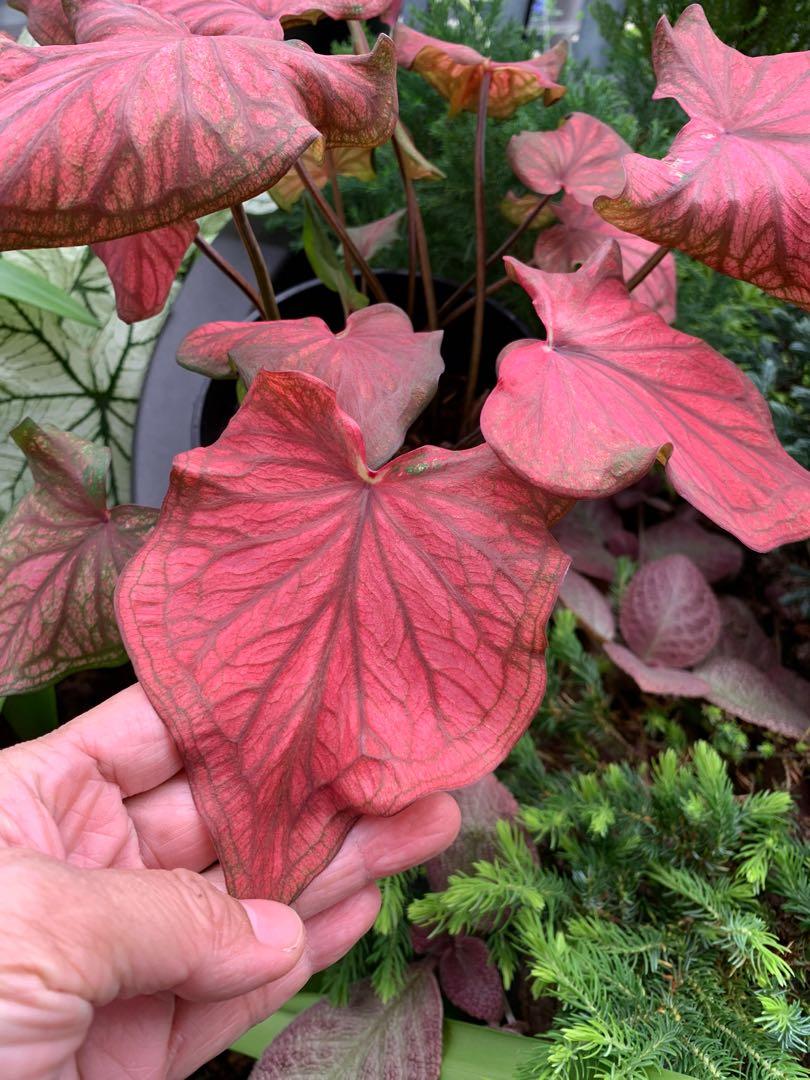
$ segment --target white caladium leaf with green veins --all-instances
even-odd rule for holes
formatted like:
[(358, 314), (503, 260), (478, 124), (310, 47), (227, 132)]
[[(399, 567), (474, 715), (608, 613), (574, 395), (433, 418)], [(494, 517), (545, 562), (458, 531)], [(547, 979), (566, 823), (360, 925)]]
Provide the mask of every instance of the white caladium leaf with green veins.
[(24, 459), (7, 434), (26, 417), (108, 446), (112, 454), (111, 497), (115, 503), (129, 499), (131, 446), (138, 398), (145, 371), (169, 308), (148, 321), (129, 326), (117, 319), (113, 292), (104, 266), (86, 247), (7, 253), (4, 258), (47, 279), (87, 307), (97, 319), (99, 327), (86, 326), (11, 299), (0, 300), (0, 517), (31, 487)]

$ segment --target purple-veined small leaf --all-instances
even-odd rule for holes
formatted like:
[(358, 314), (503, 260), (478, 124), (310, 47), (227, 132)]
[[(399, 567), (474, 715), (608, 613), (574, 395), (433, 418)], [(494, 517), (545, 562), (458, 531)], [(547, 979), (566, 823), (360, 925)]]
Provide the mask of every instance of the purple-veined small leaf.
[(707, 700), (744, 721), (793, 739), (799, 739), (810, 734), (810, 715), (784, 694), (770, 677), (746, 661), (730, 657), (720, 657), (708, 661), (696, 669), (695, 674), (708, 684)]
[(440, 350), (442, 332), (414, 332), (411, 321), (403, 311), (392, 304), (376, 304), (348, 316), (345, 329), (334, 335), (324, 321), (318, 317), (253, 323), (209, 323), (195, 329), (179, 346), (178, 361), (184, 366), (215, 378), (240, 376), (249, 387), (259, 371), (302, 371), (321, 379), (336, 392), (338, 405), (358, 424), (364, 435), (369, 464), (377, 468), (401, 446), (407, 429), (433, 397), (443, 366)]
[(114, 616), (113, 595), (119, 572), (143, 542), (158, 516), (156, 510), (133, 506), (107, 507), (107, 478), (110, 462), (110, 451), (78, 437), (25, 420), (11, 434), (26, 455), (36, 485), (11, 512), (0, 529), (0, 694), (18, 694), (40, 687), (77, 669), (122, 663), (126, 657)]
[(504, 992), (500, 974), (491, 960), (486, 944), (479, 938), (467, 935), (450, 936), (439, 958), (438, 970), (441, 986), (448, 999), (457, 1007), (470, 1016), (490, 1024), (497, 1024), (504, 1015)]
[(444, 852), (430, 860), (425, 867), (430, 888), (434, 891), (441, 891), (446, 888), (449, 875), (456, 872), (470, 872), (475, 861), (492, 859), (495, 854), (495, 826), (500, 819), (512, 820), (518, 812), (518, 804), (511, 792), (498, 780), (494, 773), (490, 773), (475, 783), (452, 792), (461, 810), (461, 828), (455, 841)]
[(611, 641), (615, 635), (615, 623), (612, 611), (604, 595), (585, 577), (571, 569), (565, 577), (560, 590), (560, 599), (565, 606), (574, 613), (581, 624), (598, 638)]
[(347, 231), (361, 254), (366, 260), (371, 260), (381, 250), (393, 243), (398, 238), (400, 222), (405, 214), (405, 209), (400, 209), (384, 217), (360, 226), (348, 227)]
[(441, 1069), (443, 1008), (438, 984), (430, 967), (416, 964), (409, 968), (404, 988), (397, 997), (384, 1004), (367, 980), (353, 987), (347, 1007), (336, 1007), (325, 1001), (318, 1002), (294, 1019), (271, 1043), (251, 1073), (251, 1080), (414, 1080), (439, 1080)]
[(671, 555), (646, 564), (637, 571), (623, 595), (620, 612), (620, 628), (626, 643), (641, 660), (653, 666), (680, 668), (690, 667), (705, 658), (717, 642), (720, 633), (721, 621), (717, 600), (702, 574), (692, 561), (683, 555)]
[(694, 521), (675, 518), (653, 526), (642, 533), (640, 545), (640, 557), (642, 562), (648, 562), (672, 554), (683, 554), (690, 558), (710, 584), (725, 578), (736, 576), (742, 568), (743, 550), (733, 539), (707, 530)]
[(713, 659), (722, 657), (742, 660), (763, 671), (769, 671), (778, 661), (778, 654), (775, 644), (764, 632), (749, 607), (739, 598), (732, 596), (724, 596), (718, 600), (721, 619), (721, 633), (715, 646), (707, 659)]
[(710, 690), (708, 683), (698, 676), (687, 670), (668, 667), (656, 667), (646, 664), (627, 648), (614, 642), (607, 642), (604, 646), (605, 652), (616, 665), (633, 679), (642, 691), (647, 693), (698, 698), (707, 696)]

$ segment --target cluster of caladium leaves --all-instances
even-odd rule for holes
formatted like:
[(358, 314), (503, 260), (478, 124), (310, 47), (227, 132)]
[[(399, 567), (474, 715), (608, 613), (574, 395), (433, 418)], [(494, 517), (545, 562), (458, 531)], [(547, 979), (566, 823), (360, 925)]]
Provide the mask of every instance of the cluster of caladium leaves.
[[(581, 503), (554, 529), (558, 540), (573, 560), (559, 597), (619, 667), (646, 693), (702, 698), (744, 720), (790, 738), (801, 739), (810, 734), (810, 684), (780, 664), (777, 644), (766, 636), (748, 605), (732, 595), (716, 595), (711, 585), (733, 579), (742, 567), (743, 551), (734, 541), (703, 528), (692, 516), (680, 515), (650, 527), (638, 537), (628, 533), (610, 499)], [(638, 560), (639, 566), (622, 596), (618, 612), (618, 629), (609, 598), (590, 578), (608, 582), (616, 576), (616, 552)]]

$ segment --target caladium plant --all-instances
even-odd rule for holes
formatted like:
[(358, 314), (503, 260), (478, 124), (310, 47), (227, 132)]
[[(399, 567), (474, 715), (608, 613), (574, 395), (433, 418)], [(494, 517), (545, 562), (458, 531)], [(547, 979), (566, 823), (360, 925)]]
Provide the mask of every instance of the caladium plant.
[[(519, 135), (509, 156), (532, 196), (507, 243), (488, 253), (484, 193), (486, 127), (538, 98), (550, 107), (563, 96), (564, 45), (534, 58), (507, 62), (399, 25), (368, 48), (358, 19), (383, 13), (379, 2), (321, 4), (300, 0), (26, 1), (36, 49), (0, 37), (0, 249), (91, 243), (115, 282), (120, 314), (133, 321), (159, 310), (187, 248), (204, 213), (229, 208), (255, 270), (257, 289), (241, 280), (262, 318), (256, 322), (203, 324), (182, 343), (179, 361), (216, 378), (242, 378), (248, 394), (218, 443), (178, 457), (157, 525), (136, 553), (153, 515), (102, 504), (95, 471), (79, 478), (70, 437), (49, 436), (72, 481), (71, 521), (83, 556), (97, 555), (100, 611), (127, 556), (117, 591), (119, 633), (147, 693), (181, 747), (196, 801), (213, 837), (232, 892), (292, 899), (329, 860), (360, 813), (390, 814), (427, 792), (474, 783), (498, 764), (525, 729), (543, 694), (545, 626), (568, 567), (567, 541), (578, 571), (609, 581), (620, 555), (640, 555), (623, 526), (589, 500), (627, 487), (661, 462), (672, 485), (710, 519), (760, 551), (810, 534), (810, 479), (778, 444), (765, 402), (736, 365), (675, 329), (672, 245), (804, 303), (806, 223), (808, 133), (800, 97), (810, 63), (806, 54), (750, 60), (717, 43), (697, 7), (657, 33), (658, 94), (676, 93), (694, 117), (667, 161), (649, 167), (660, 182), (649, 198), (637, 158), (616, 132), (579, 113), (553, 133)], [(720, 610), (703, 573), (716, 580), (735, 571), (736, 545), (710, 564), (693, 532), (688, 542), (661, 533), (648, 537), (619, 618), (626, 645), (617, 644), (614, 618), (598, 585), (570, 577), (562, 599), (586, 614), (593, 634), (658, 677), (672, 670), (700, 693), (730, 701), (732, 676)], [(428, 407), (441, 375), (440, 332), (458, 313), (458, 294), (437, 308), (415, 180), (442, 180), (398, 121), (395, 62), (425, 78), (457, 111), (475, 112), (475, 267), (474, 316), (459, 416), (439, 430)], [(107, 661), (120, 644), (106, 618), (67, 641), (59, 634), (93, 577), (56, 575), (63, 603), (46, 603), (36, 581), (50, 541), (24, 502), (12, 518), (0, 558), (15, 582), (1, 613), (27, 686), (56, 679), (68, 666)], [(346, 308), (343, 328), (330, 328), (320, 316), (283, 320), (242, 203), (271, 187), (287, 204), (303, 194), (312, 238), (315, 219), (343, 245), (328, 267)], [(503, 350), (496, 387), (482, 365), (487, 271), (532, 224), (542, 224), (533, 267), (510, 259), (511, 287), (528, 291), (542, 324), (534, 338)], [(346, 225), (338, 177), (371, 175), (371, 149), (390, 140), (402, 173), (404, 210), (354, 231)], [(356, 56), (323, 56), (284, 38), (284, 28), (316, 14), (350, 16)], [(406, 221), (411, 265), (408, 311), (392, 306), (368, 259)], [(416, 267), (425, 299), (426, 327), (415, 321)], [(753, 153), (764, 162), (755, 184), (739, 165)], [(676, 595), (672, 603), (655, 584), (663, 562)], [(53, 639), (55, 657), (40, 656), (40, 641)], [(480, 382), (492, 390), (481, 410)]]

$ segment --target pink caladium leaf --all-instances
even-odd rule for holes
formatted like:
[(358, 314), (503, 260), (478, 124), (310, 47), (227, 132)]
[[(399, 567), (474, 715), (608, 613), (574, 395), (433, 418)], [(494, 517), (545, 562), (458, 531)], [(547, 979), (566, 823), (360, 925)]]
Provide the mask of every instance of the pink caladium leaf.
[(567, 58), (567, 46), (563, 41), (541, 55), (526, 61), (496, 62), (488, 59), (469, 46), (445, 42), (400, 24), (395, 29), (397, 57), (400, 66), (417, 72), (450, 102), (451, 116), (463, 110), (476, 112), (483, 73), (489, 70), (491, 77), (487, 113), (492, 117), (503, 119), (511, 117), (518, 107), (542, 96), (545, 105), (551, 105), (565, 94), (565, 88), (555, 82)]
[(771, 681), (785, 697), (806, 711), (810, 700), (810, 683), (793, 670), (785, 668), (779, 664), (775, 664), (766, 672)]
[(553, 132), (523, 132), (511, 138), (507, 147), (507, 158), (514, 173), (525, 186), (537, 194), (550, 195), (563, 190), (589, 209), (598, 195), (617, 195), (624, 187), (625, 177), (621, 162), (624, 155), (631, 152), (631, 148), (610, 126), (587, 114), (574, 112)]
[(356, 422), (363, 433), (369, 465), (377, 468), (401, 446), (407, 429), (434, 396), (443, 365), (440, 350), (442, 332), (414, 332), (409, 316), (392, 304), (376, 304), (348, 316), (345, 329), (336, 335), (318, 317), (255, 323), (211, 323), (194, 330), (181, 344), (177, 358), (182, 365), (215, 377), (240, 375), (248, 387), (260, 371), (302, 371), (319, 378), (336, 392), (338, 406)]
[(567, 573), (560, 590), (560, 601), (576, 615), (579, 622), (596, 637), (602, 640), (612, 640), (615, 635), (615, 623), (612, 611), (604, 595), (589, 580), (572, 569)]
[(694, 673), (710, 686), (705, 696), (712, 703), (737, 717), (755, 725), (794, 739), (800, 739), (810, 734), (810, 714), (785, 695), (768, 675), (744, 660), (731, 657), (721, 657), (706, 661)]
[[(501, 202), (499, 208), (503, 216), (514, 225), (521, 225), (524, 221), (536, 208), (540, 200), (538, 196), (531, 193), (518, 195), (510, 189)], [(558, 220), (551, 206), (545, 206), (531, 221), (528, 229), (537, 230), (552, 225)]]
[(694, 698), (706, 698), (710, 692), (710, 685), (698, 675), (686, 670), (669, 667), (654, 666), (647, 664), (625, 647), (615, 642), (607, 642), (604, 646), (605, 652), (618, 667), (633, 679), (641, 690), (646, 693)]
[[(114, 0), (88, 0), (73, 19), (75, 32), (83, 46), (31, 48), (0, 42), (0, 54), (28, 62), (28, 71), (0, 91), (0, 248), (42, 247), (101, 241), (186, 221), (259, 194), (275, 183), (311, 143), (376, 145), (389, 138), (397, 117), (394, 60), (390, 39), (381, 38), (369, 56), (320, 56), (296, 44), (239, 36), (194, 36), (175, 20)], [(138, 32), (136, 37), (120, 36), (116, 28), (124, 19)], [(178, 153), (166, 153), (168, 131)]]
[[(331, 152), (333, 165), (337, 175), (354, 177), (363, 181), (373, 180), (376, 174), (374, 169), (372, 149), (367, 146), (347, 146), (335, 148)], [(284, 210), (289, 210), (300, 198), (306, 188), (297, 171), (293, 167), (270, 189), (270, 193), (275, 202)], [(300, 160), (313, 182), (321, 189), (329, 182), (329, 171), (327, 162), (318, 148), (304, 152)]]
[(810, 265), (805, 254), (809, 217), (806, 180), (810, 172), (810, 52), (748, 58), (722, 43), (714, 34), (700, 5), (691, 5), (672, 27), (664, 16), (658, 24), (653, 45), (653, 59), (657, 77), (656, 98), (674, 97), (690, 117), (662, 162), (632, 153), (623, 159), (627, 182), (616, 198), (598, 198), (595, 208), (616, 226), (668, 247), (676, 247), (719, 271), (753, 283), (783, 299), (810, 309)]
[(501, 977), (491, 958), (485, 942), (479, 938), (467, 935), (451, 936), (446, 948), (440, 954), (438, 965), (439, 977), (442, 989), (451, 1003), (472, 1017), (490, 1024), (497, 1024), (504, 1016), (504, 992)]
[(769, 408), (748, 377), (702, 341), (674, 330), (626, 291), (618, 245), (609, 241), (574, 274), (549, 274), (506, 258), (511, 276), (528, 292), (546, 329), (547, 340), (513, 343), (500, 365), (498, 383), (482, 409), (481, 426), (485, 438), (502, 459), (521, 476), (546, 490), (573, 497), (593, 497), (617, 492), (643, 476), (659, 456), (667, 459), (667, 475), (674, 488), (711, 520), (760, 552), (810, 535), (810, 474), (783, 450), (774, 431)]
[(404, 208), (382, 218), (360, 226), (348, 227), (347, 231), (361, 254), (366, 260), (370, 260), (380, 251), (389, 246), (397, 239), (400, 231), (400, 224), (406, 212)]
[(270, 1044), (250, 1074), (251, 1080), (307, 1080), (343, 1077), (360, 1080), (439, 1080), (441, 1070), (443, 1009), (441, 996), (435, 976), (429, 966), (414, 964), (408, 970), (404, 987), (396, 997), (384, 1004), (368, 980), (355, 984), (345, 1007), (334, 1006), (323, 999), (298, 1015)]
[(653, 526), (645, 530), (641, 538), (641, 561), (650, 561), (671, 554), (682, 554), (688, 556), (710, 584), (725, 578), (734, 577), (741, 571), (743, 562), (743, 549), (734, 541), (727, 537), (706, 530), (696, 522), (679, 518), (675, 518)]
[(493, 772), (470, 785), (452, 792), (461, 812), (461, 826), (458, 836), (451, 846), (426, 864), (426, 872), (430, 888), (436, 892), (446, 889), (450, 874), (458, 872), (471, 872), (476, 861), (492, 859), (496, 855), (495, 836), (495, 826), (500, 819), (512, 820), (516, 817), (519, 807), (513, 795), (497, 778)]
[[(567, 193), (560, 202), (554, 205), (552, 212), (561, 223), (541, 232), (537, 238), (533, 254), (533, 263), (541, 269), (551, 272), (570, 272), (591, 257), (606, 240), (614, 239), (619, 246), (625, 278), (629, 279), (648, 259), (656, 250), (656, 245), (632, 234), (623, 232), (605, 222), (591, 207), (582, 205)], [(674, 256), (670, 254), (634, 289), (634, 297), (656, 312), (667, 322), (673, 322), (676, 316), (677, 279)]]
[(133, 506), (107, 507), (107, 479), (111, 452), (81, 438), (25, 419), (11, 434), (25, 453), (36, 485), (4, 520), (0, 534), (0, 695), (21, 693), (40, 687), (80, 668), (109, 666), (126, 660), (114, 614), (113, 597), (116, 580), (125, 563), (138, 550), (156, 520), (157, 510)]
[(676, 668), (689, 667), (705, 658), (715, 645), (720, 634), (721, 618), (717, 600), (700, 571), (690, 559), (682, 555), (671, 555), (645, 564), (636, 572), (624, 594), (620, 610), (620, 628), (626, 643), (642, 661), (651, 665)]
[(616, 551), (617, 546), (624, 552), (633, 536), (624, 529), (621, 518), (609, 499), (590, 499), (578, 502), (561, 520), (554, 528), (553, 533), (563, 549), (570, 556), (574, 570), (610, 583), (615, 576), (617, 566)]
[(546, 529), (565, 507), (517, 479), (485, 445), (459, 453), (425, 446), (369, 473), (358, 426), (337, 409), (334, 392), (308, 374), (261, 371), (219, 442), (178, 456), (157, 528), (122, 576), (117, 595), (119, 623), (140, 681), (182, 750), (196, 803), (213, 837), (232, 893), (290, 900), (324, 867), (360, 814), (391, 814), (431, 791), (474, 782), (497, 764), (520, 736), (541, 700), (545, 682), (544, 629), (568, 562)]
[(117, 312), (122, 321), (132, 323), (152, 317), (163, 309), (185, 254), (198, 232), (197, 223), (191, 221), (92, 245), (94, 253), (104, 262), (115, 290)]
[(764, 671), (770, 671), (778, 662), (778, 654), (775, 644), (763, 631), (750, 608), (739, 597), (725, 596), (718, 600), (721, 617), (721, 632), (717, 642), (708, 659), (723, 657), (740, 659)]

